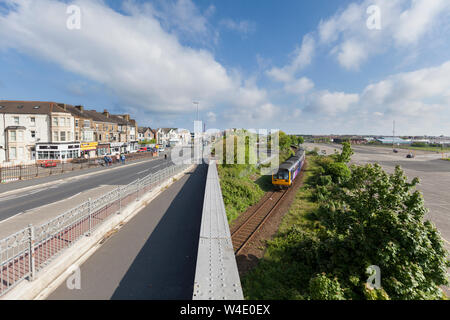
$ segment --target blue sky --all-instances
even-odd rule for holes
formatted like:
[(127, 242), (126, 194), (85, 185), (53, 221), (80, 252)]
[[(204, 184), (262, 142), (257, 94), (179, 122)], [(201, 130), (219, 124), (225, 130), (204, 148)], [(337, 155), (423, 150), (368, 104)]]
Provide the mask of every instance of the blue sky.
[[(389, 134), (392, 129), (392, 120), (396, 120), (398, 133), (404, 135), (450, 135), (450, 3), (445, 0), (406, 0), (316, 1), (202, 0), (106, 1), (94, 0), (59, 1), (55, 0), (2, 0), (0, 7), (0, 99), (55, 101), (83, 105), (92, 109), (131, 113), (141, 125), (156, 127), (174, 126), (191, 129), (197, 111), (192, 101), (200, 101), (200, 113), (208, 128), (228, 128), (233, 127), (281, 129), (291, 133), (320, 134)], [(69, 30), (66, 25), (71, 14), (66, 12), (68, 5), (75, 5), (81, 10), (80, 29)], [(380, 28), (368, 28), (367, 20), (374, 17)], [(377, 11), (368, 14), (367, 9), (374, 6)]]

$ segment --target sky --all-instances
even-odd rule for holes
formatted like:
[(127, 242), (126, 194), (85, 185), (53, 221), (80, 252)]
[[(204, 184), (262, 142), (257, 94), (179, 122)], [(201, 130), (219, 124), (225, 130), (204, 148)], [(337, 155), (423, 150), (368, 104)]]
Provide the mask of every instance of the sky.
[(450, 0), (346, 0), (340, 1), (262, 0), (77, 0), (73, 1), (43, 0), (0, 0), (0, 99), (17, 100), (55, 101), (113, 113), (130, 113), (140, 126), (192, 128), (197, 115), (195, 101), (199, 102), (199, 116), (209, 129), (216, 128), (279, 129), (294, 134), (351, 134), (390, 135), (395, 119), (397, 135), (450, 135)]

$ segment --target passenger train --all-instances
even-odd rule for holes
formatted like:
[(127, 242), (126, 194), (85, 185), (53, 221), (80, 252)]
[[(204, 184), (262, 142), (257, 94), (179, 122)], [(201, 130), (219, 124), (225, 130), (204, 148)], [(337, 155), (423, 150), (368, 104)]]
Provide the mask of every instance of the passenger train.
[(280, 165), (276, 173), (272, 175), (272, 184), (279, 188), (287, 188), (291, 186), (296, 178), (300, 173), (305, 161), (305, 150), (299, 148), (296, 153), (296, 154)]

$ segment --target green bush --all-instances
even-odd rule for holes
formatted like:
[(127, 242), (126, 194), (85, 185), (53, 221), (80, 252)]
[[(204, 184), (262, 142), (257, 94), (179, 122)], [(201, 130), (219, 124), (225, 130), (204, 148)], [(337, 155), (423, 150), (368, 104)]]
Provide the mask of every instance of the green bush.
[(309, 285), (310, 298), (313, 300), (344, 300), (344, 295), (338, 280), (335, 278), (331, 278), (324, 273), (320, 274), (315, 277), (311, 278)]

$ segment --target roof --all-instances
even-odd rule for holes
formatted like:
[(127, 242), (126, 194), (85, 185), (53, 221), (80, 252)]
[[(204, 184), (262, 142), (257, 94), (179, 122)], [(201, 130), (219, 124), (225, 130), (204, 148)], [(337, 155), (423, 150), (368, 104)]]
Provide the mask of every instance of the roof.
[(173, 130), (176, 130), (176, 128), (160, 128), (157, 130), (161, 130), (164, 134), (166, 134)]
[(102, 113), (98, 112), (95, 110), (85, 110), (84, 109), (83, 114), (87, 114), (92, 120), (99, 122), (113, 123), (117, 123), (116, 120), (111, 117), (108, 117), (106, 116)]
[(396, 143), (401, 144), (407, 144), (411, 143), (411, 140), (405, 140), (400, 138), (394, 137), (396, 138), (390, 137), (381, 137), (383, 138), (378, 138), (377, 140), (383, 143), (388, 144)]
[(71, 105), (66, 105), (66, 107), (67, 111), (71, 113), (74, 116), (81, 118), (92, 119), (85, 111), (85, 110), (82, 111), (78, 109), (78, 108)]
[(149, 130), (150, 131), (153, 133), (155, 133), (155, 131), (149, 127), (138, 127), (138, 132), (140, 133), (144, 133)]
[(17, 114), (49, 114), (53, 112), (71, 113), (64, 109), (64, 104), (60, 104), (53, 102), (31, 101), (20, 101), (0, 100), (0, 113)]

